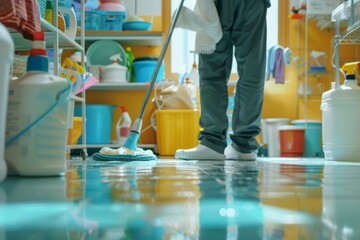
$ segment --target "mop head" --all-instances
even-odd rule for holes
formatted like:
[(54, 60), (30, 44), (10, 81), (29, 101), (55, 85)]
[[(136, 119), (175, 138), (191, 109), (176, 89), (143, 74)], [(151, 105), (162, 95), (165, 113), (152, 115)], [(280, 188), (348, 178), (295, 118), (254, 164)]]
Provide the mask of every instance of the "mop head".
[(107, 147), (103, 147), (99, 152), (92, 155), (92, 159), (99, 161), (146, 161), (157, 160), (157, 158), (155, 154), (150, 150), (144, 150), (140, 148), (135, 149), (137, 150), (132, 150), (125, 147), (117, 148), (119, 149), (114, 149)]

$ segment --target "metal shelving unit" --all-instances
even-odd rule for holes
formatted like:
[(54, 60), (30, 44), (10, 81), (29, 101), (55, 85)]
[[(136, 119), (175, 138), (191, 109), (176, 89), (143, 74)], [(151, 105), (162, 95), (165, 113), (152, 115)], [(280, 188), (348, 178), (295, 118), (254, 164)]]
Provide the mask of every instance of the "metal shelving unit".
[[(54, 5), (53, 14), (54, 24), (49, 23), (45, 19), (41, 18), (41, 29), (45, 34), (46, 48), (54, 48), (54, 67), (54, 73), (59, 76), (60, 64), (60, 58), (59, 49), (74, 49), (79, 50), (82, 54), (82, 66), (85, 66), (84, 62), (85, 56), (85, 31), (83, 22), (81, 19), (80, 33), (79, 31), (78, 41), (74, 40), (70, 38), (58, 28), (58, 19), (57, 15), (58, 9), (58, 0), (53, 0), (53, 7)], [(32, 48), (32, 41), (24, 39), (22, 35), (15, 31), (10, 29), (10, 33), (12, 37), (15, 44), (15, 50), (20, 51), (26, 51)], [(82, 149), (84, 158), (87, 156), (86, 139), (86, 123), (87, 122), (83, 121), (83, 129), (82, 140), (83, 144), (79, 145), (68, 146), (68, 147)], [(81, 102), (82, 106), (82, 116), (86, 116), (86, 93), (85, 91), (79, 96), (72, 95), (70, 100), (73, 101)], [(81, 0), (82, 5), (81, 10), (81, 14), (83, 20), (84, 18), (84, 0)]]
[[(332, 19), (335, 23), (335, 34), (334, 38), (335, 58), (335, 66), (336, 70), (335, 75), (335, 88), (340, 88), (340, 44), (360, 44), (360, 20), (355, 20), (357, 15), (360, 13), (360, 0), (350, 0), (344, 2), (337, 7), (332, 13)], [(348, 27), (341, 33), (341, 24), (344, 20), (348, 22)], [(360, 19), (360, 16), (357, 17)]]

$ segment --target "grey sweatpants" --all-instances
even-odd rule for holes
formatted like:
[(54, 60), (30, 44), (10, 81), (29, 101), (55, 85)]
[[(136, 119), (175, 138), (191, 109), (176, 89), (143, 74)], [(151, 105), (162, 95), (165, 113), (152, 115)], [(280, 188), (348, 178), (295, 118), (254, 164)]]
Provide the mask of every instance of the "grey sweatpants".
[(240, 77), (237, 82), (234, 103), (232, 126), (234, 133), (231, 137), (233, 147), (238, 150), (245, 153), (251, 152), (258, 149), (259, 145), (255, 138), (261, 131), (260, 127), (264, 90), (266, 55), (266, 14), (268, 5), (265, 0), (215, 0), (215, 4), (218, 11), (223, 33), (222, 39), (217, 43), (215, 52), (209, 55), (203, 54), (199, 55), (200, 92), (201, 100), (201, 110), (200, 125), (203, 129), (199, 135), (199, 139), (202, 144), (222, 154), (226, 146), (226, 134), (228, 127), (228, 121), (226, 113), (228, 102), (228, 91), (227, 82), (231, 73), (232, 59), (234, 54), (238, 65), (237, 70)]

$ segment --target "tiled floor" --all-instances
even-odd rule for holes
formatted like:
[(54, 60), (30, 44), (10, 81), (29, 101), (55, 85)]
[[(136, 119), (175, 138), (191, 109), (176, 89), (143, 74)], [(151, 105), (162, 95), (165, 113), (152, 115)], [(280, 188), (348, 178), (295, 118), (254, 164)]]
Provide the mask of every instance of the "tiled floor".
[(218, 161), (181, 161), (169, 159), (149, 162), (125, 162), (119, 163), (70, 160), (66, 177), (52, 178), (20, 178), (10, 177), (0, 185), (0, 240), (7, 239), (107, 239), (135, 239), (148, 240), (167, 239), (171, 240), (192, 239), (250, 239), (307, 239), (360, 239), (360, 163), (345, 163), (324, 161), (323, 159), (309, 159), (261, 158), (254, 162)]

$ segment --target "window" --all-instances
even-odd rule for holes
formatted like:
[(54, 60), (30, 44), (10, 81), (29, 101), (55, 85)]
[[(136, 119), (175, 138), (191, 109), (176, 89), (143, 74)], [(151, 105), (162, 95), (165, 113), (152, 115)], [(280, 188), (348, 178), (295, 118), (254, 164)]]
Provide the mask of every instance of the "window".
[[(194, 50), (195, 37), (195, 33), (191, 31), (176, 28), (173, 34), (171, 42), (172, 42), (171, 53), (171, 73), (182, 74), (191, 70), (192, 64), (194, 60), (194, 55), (190, 52)], [(272, 6), (268, 9), (267, 18), (267, 49), (274, 45), (278, 44), (278, 0), (272, 0), (271, 2)], [(171, 9), (172, 13), (176, 10), (179, 4), (179, 0), (171, 0)], [(186, 0), (184, 5), (193, 10), (196, 0)], [(237, 73), (236, 68), (236, 62), (234, 58), (233, 60), (232, 73)]]

